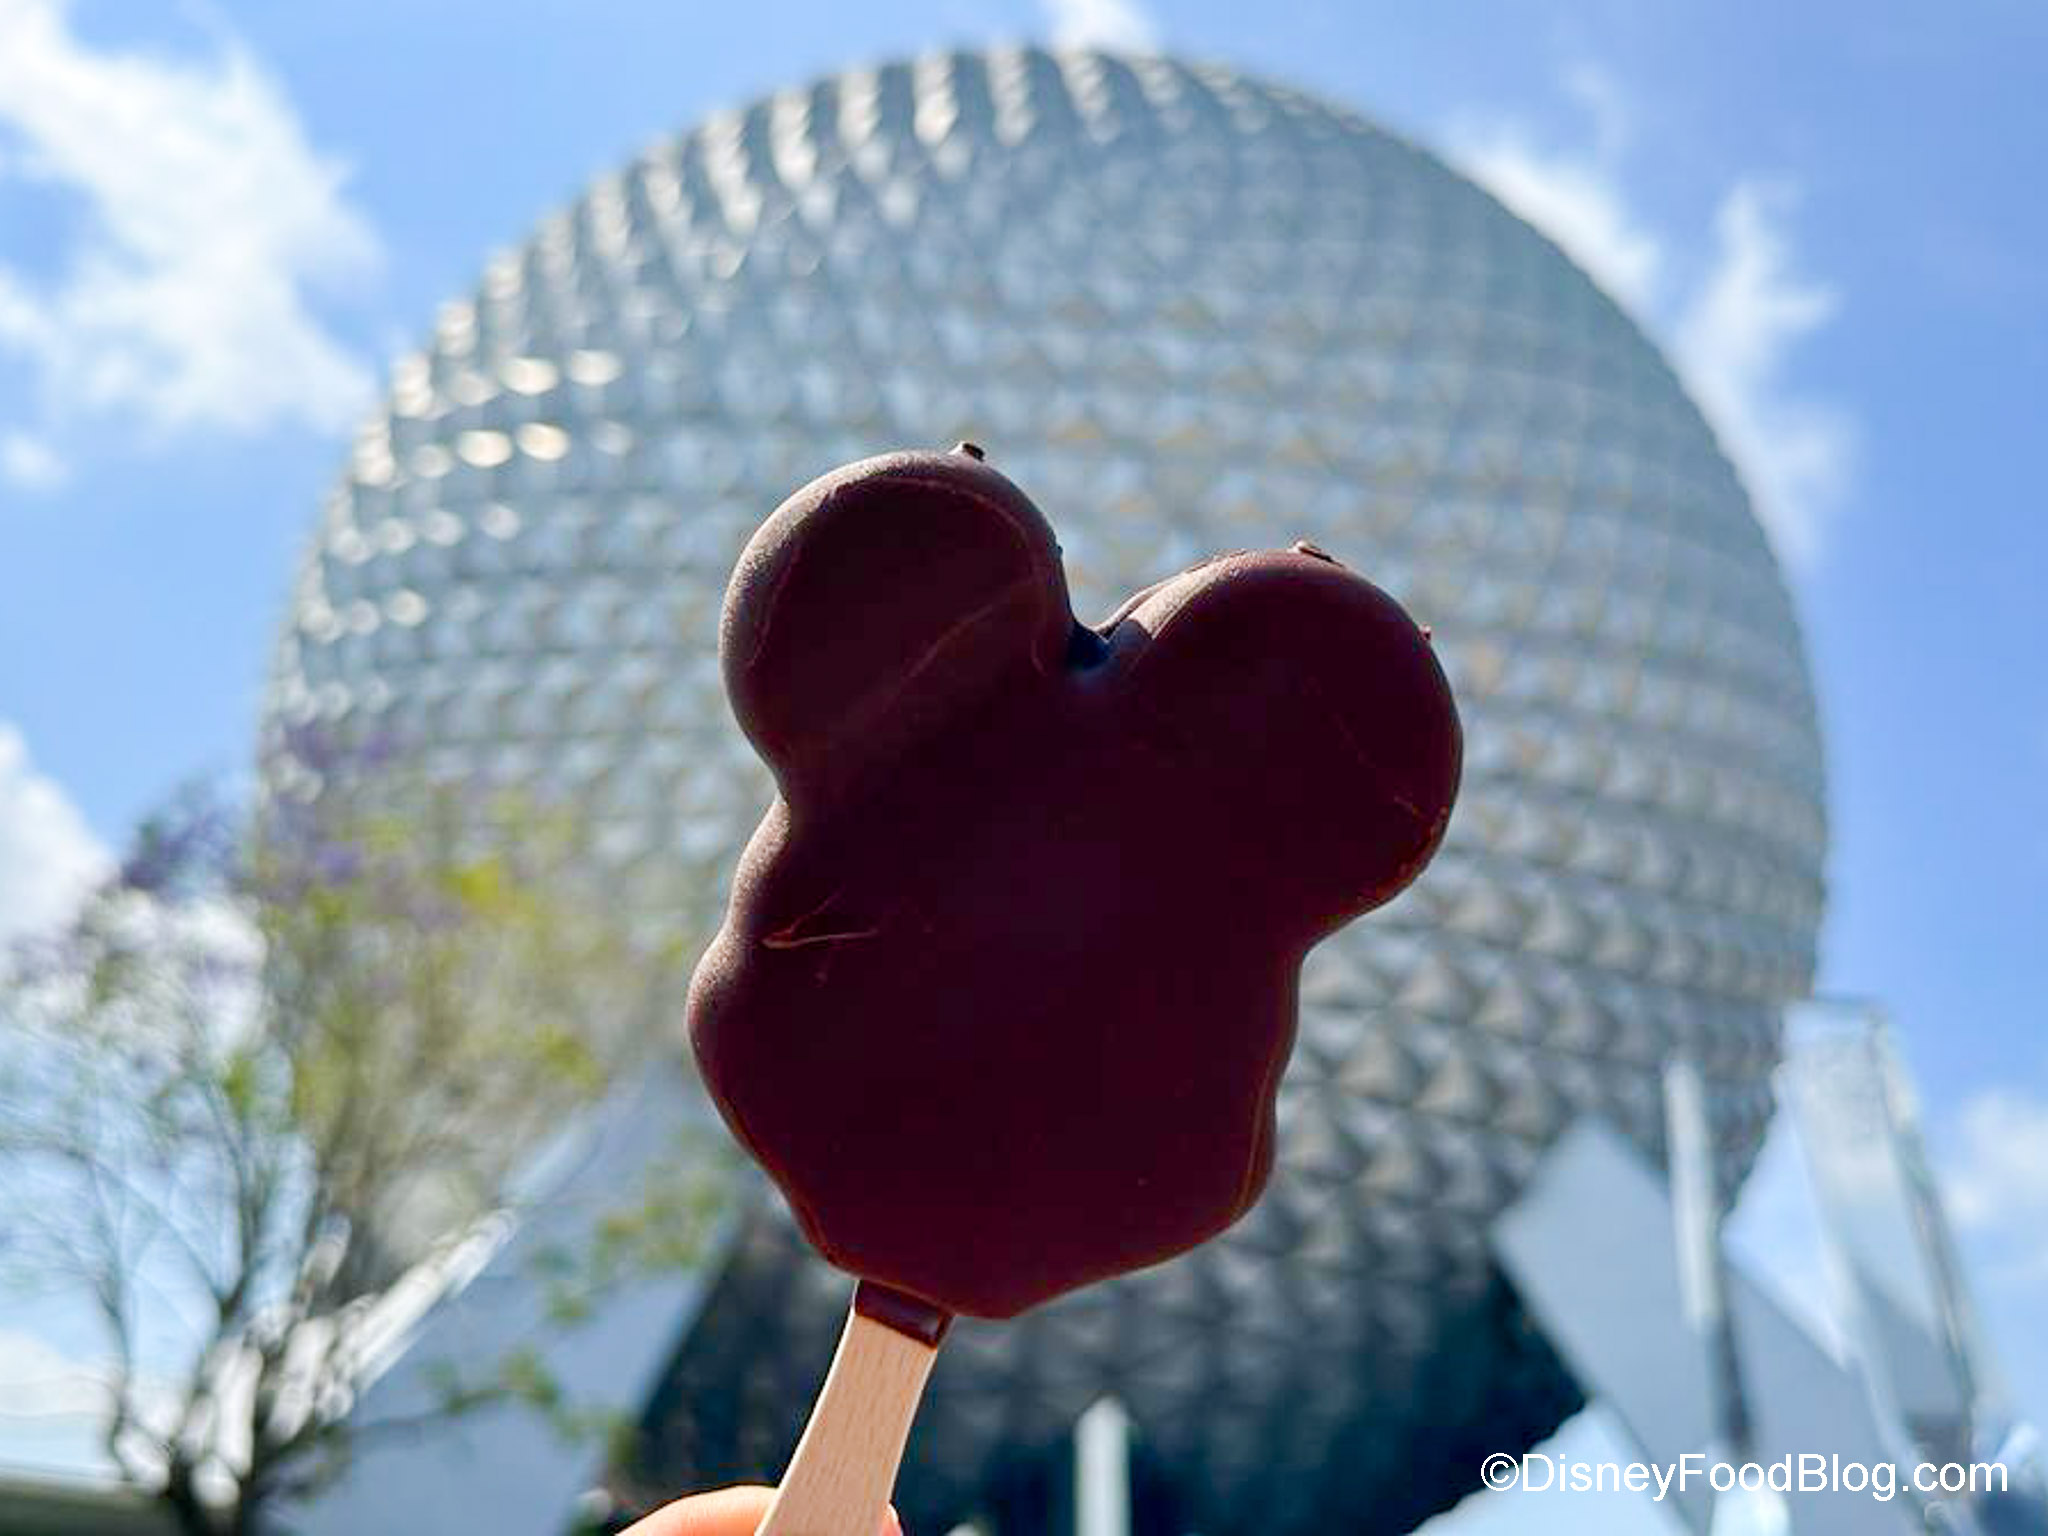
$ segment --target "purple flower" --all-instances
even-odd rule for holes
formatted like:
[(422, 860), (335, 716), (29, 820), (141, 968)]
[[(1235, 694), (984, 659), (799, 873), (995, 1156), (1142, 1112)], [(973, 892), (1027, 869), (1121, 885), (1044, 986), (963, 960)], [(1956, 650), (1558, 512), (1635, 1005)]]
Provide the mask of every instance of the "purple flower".
[(350, 843), (327, 840), (316, 844), (311, 853), (310, 872), (314, 882), (332, 887), (351, 883), (361, 875), (364, 861), (360, 848)]
[(237, 818), (209, 791), (195, 787), (182, 793), (169, 809), (143, 822), (116, 878), (119, 886), (142, 894), (167, 899), (185, 896), (223, 881), (232, 871), (238, 843)]

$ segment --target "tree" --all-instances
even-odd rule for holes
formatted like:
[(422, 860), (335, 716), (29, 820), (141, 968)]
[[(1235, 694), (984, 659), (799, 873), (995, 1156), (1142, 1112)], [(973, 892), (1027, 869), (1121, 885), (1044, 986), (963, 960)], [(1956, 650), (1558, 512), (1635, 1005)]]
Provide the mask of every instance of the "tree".
[[(342, 776), (360, 791), (238, 816), (216, 794), (188, 793), (142, 827), (129, 857), (64, 930), (22, 950), (0, 990), (0, 1260), (15, 1281), (56, 1289), (90, 1306), (110, 1356), (104, 1450), (129, 1478), (158, 1492), (187, 1536), (250, 1532), (271, 1499), (316, 1488), (375, 1427), (346, 1418), (397, 1289), (476, 1239), (478, 1224), (521, 1209), (536, 1150), (652, 1048), (651, 1024), (668, 1020), (687, 933), (652, 948), (631, 944), (577, 879), (575, 826), (509, 796), (431, 786), (386, 761)], [(546, 1283), (562, 1326), (588, 1311), (596, 1289), (639, 1267), (689, 1264), (730, 1182), (722, 1149), (704, 1146), (625, 1199), (591, 1255), (552, 1255)], [(507, 1398), (531, 1403), (567, 1430), (588, 1428), (523, 1350), (445, 1393), (447, 1414)]]

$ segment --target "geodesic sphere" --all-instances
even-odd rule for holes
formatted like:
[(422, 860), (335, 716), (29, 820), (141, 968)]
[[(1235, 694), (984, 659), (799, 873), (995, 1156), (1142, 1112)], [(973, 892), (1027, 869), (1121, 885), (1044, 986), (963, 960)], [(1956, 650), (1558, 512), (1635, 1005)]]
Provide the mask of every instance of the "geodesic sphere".
[[(1004, 1495), (1098, 1395), (1118, 1394), (1187, 1527), (1215, 1533), (1405, 1529), (1474, 1486), (1481, 1455), (1533, 1443), (1575, 1402), (1574, 1389), (1488, 1263), (1485, 1228), (1572, 1116), (1601, 1114), (1659, 1153), (1659, 1065), (1682, 1049), (1707, 1077), (1725, 1180), (1739, 1179), (1766, 1123), (1779, 1005), (1807, 989), (1822, 901), (1823, 776), (1805, 655), (1782, 577), (1736, 477), (1674, 375), (1636, 327), (1546, 240), (1432, 157), (1339, 108), (1211, 66), (1011, 49), (851, 71), (720, 114), (620, 169), (488, 266), (477, 294), (445, 309), (429, 348), (398, 365), (388, 410), (365, 429), (300, 580), (269, 703), (267, 784), (282, 795), (328, 789), (291, 747), (295, 725), (388, 736), (440, 774), (510, 783), (589, 818), (589, 856), (624, 911), (652, 929), (708, 934), (768, 784), (721, 698), (715, 631), (723, 584), (748, 533), (787, 492), (830, 466), (894, 447), (974, 439), (1054, 520), (1083, 615), (1211, 551), (1313, 540), (1399, 597), (1434, 633), (1467, 725), (1466, 785), (1443, 853), (1415, 888), (1311, 957), (1271, 1191), (1239, 1228), (1186, 1259), (1083, 1292), (1007, 1326), (962, 1325), (943, 1353), (898, 1494), (912, 1525), (933, 1530)], [(845, 1296), (769, 1207), (749, 1227), (669, 1375), (641, 1470), (677, 1483), (777, 1472), (816, 1384)]]

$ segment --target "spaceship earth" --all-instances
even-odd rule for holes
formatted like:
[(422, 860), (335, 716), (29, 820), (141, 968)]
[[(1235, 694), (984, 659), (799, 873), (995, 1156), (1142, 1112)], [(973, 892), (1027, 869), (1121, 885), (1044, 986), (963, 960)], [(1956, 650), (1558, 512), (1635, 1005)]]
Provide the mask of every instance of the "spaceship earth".
[[(716, 115), (599, 180), (447, 307), (357, 442), (300, 575), (266, 707), (265, 784), (279, 796), (330, 794), (333, 771), (295, 746), (313, 731), (401, 742), (431, 774), (508, 783), (576, 813), (619, 910), (651, 931), (710, 933), (731, 861), (770, 793), (722, 698), (715, 639), (721, 591), (745, 537), (787, 492), (836, 463), (896, 447), (975, 439), (1059, 528), (1082, 617), (1214, 550), (1314, 540), (1400, 597), (1434, 632), (1468, 729), (1465, 788), (1442, 855), (1412, 890), (1311, 956), (1271, 1190), (1236, 1230), (1183, 1260), (1089, 1289), (1006, 1325), (962, 1324), (943, 1353), (898, 1492), (914, 1529), (1013, 1506), (1091, 1401), (1114, 1394), (1132, 1415), (1139, 1467), (1183, 1531), (1405, 1531), (1474, 1488), (1482, 1455), (1534, 1443), (1578, 1403), (1577, 1390), (1487, 1258), (1486, 1229), (1570, 1119), (1599, 1114), (1660, 1157), (1660, 1065), (1683, 1051), (1707, 1079), (1727, 1188), (1741, 1179), (1768, 1119), (1780, 1006), (1808, 989), (1823, 895), (1823, 763), (1803, 645), (1782, 575), (1735, 472), (1657, 349), (1555, 246), (1430, 155), (1345, 109), (1217, 66), (1025, 48), (940, 54), (837, 74)], [(764, 1201), (740, 1234), (646, 1421), (637, 1476), (672, 1487), (775, 1471), (794, 1439), (845, 1307), (845, 1283), (807, 1256), (782, 1210)]]

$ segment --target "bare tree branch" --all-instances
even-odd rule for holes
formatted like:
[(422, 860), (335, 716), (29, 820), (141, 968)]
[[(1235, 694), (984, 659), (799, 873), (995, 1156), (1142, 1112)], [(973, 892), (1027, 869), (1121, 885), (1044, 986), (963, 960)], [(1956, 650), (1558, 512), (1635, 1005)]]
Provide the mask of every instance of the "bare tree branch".
[[(566, 1429), (592, 1427), (525, 1353), (420, 1414), (362, 1424), (349, 1419), (396, 1285), (452, 1231), (510, 1202), (526, 1151), (638, 1059), (686, 945), (635, 951), (564, 878), (574, 828), (497, 798), (480, 824), (473, 794), (382, 786), (375, 815), (340, 800), (310, 808), (275, 807), (255, 835), (224, 832), (204, 806), (146, 825), (122, 871), (28, 971), (0, 977), (0, 1204), (9, 1273), (87, 1301), (109, 1358), (105, 1454), (132, 1481), (154, 1487), (186, 1536), (248, 1531), (265, 1502), (318, 1488), (358, 1449), (491, 1403), (520, 1402)], [(692, 1251), (695, 1208), (665, 1192), (631, 1193), (592, 1254), (546, 1277), (565, 1319), (606, 1286)], [(233, 1484), (225, 1506), (207, 1497), (216, 1479)]]

